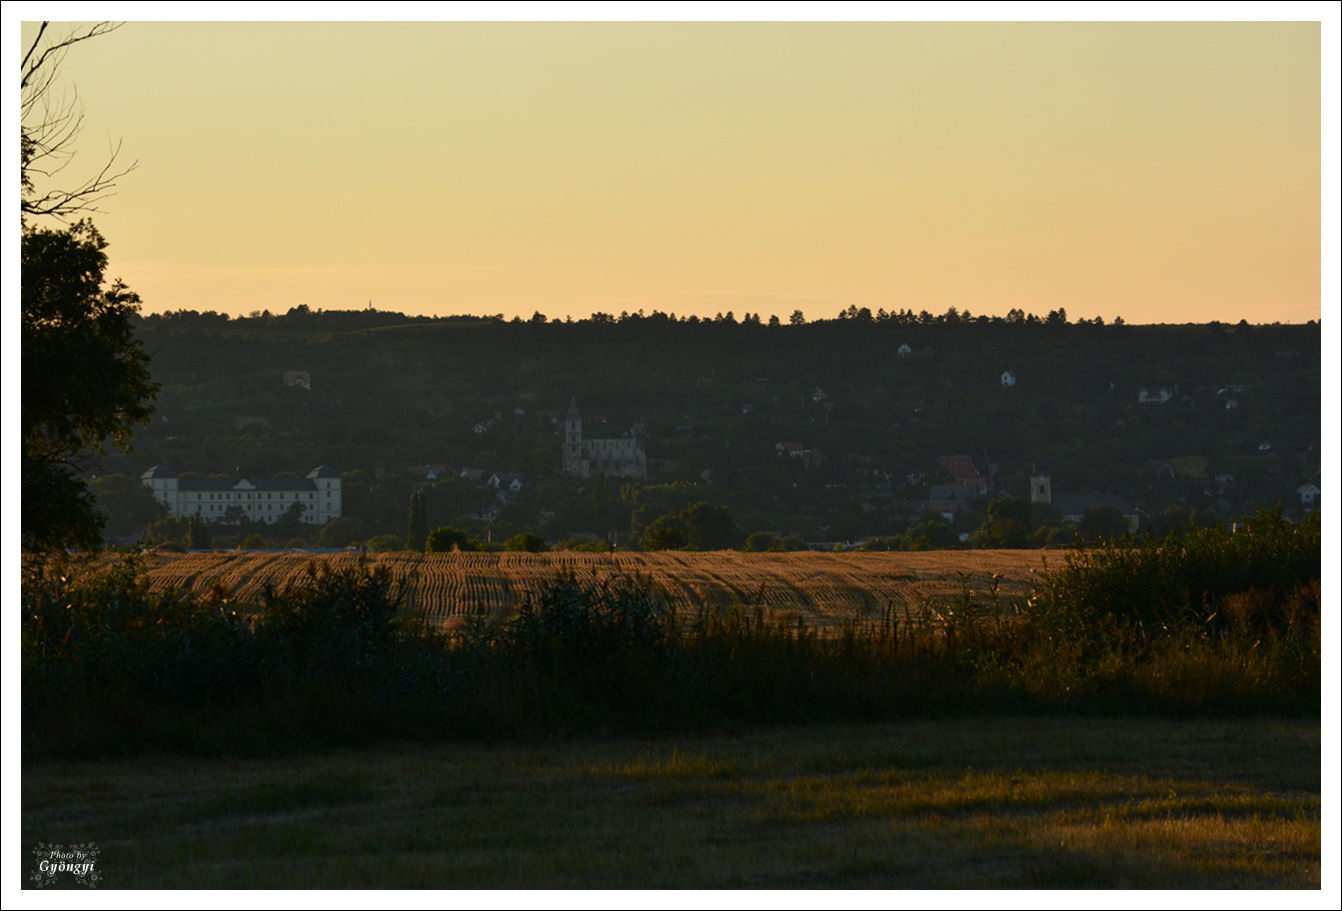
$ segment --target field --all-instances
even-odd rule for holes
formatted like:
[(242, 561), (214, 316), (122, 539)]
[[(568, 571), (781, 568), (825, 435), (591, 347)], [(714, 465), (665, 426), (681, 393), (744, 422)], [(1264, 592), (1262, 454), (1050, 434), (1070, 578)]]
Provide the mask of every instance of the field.
[[(1034, 572), (1045, 564), (1043, 551), (980, 551), (825, 553), (674, 552), (597, 554), (573, 552), (529, 553), (404, 553), (369, 555), (370, 564), (388, 567), (406, 586), (405, 608), (449, 629), (471, 613), (504, 614), (524, 596), (564, 573), (587, 579), (626, 575), (649, 578), (683, 610), (692, 612), (703, 606), (761, 606), (775, 615), (796, 614), (816, 627), (829, 627), (855, 618), (878, 619), (884, 610), (915, 611), (928, 603), (958, 598), (968, 588), (979, 603), (989, 603), (995, 575), (1002, 602), (1023, 594)], [(312, 560), (343, 564), (359, 558), (345, 554), (312, 556), (300, 553), (219, 552), (186, 554), (156, 553), (145, 557), (152, 587), (174, 586), (201, 593), (221, 584), (242, 604), (258, 602), (265, 584), (279, 586), (302, 578)], [(1061, 554), (1053, 553), (1052, 565), (1062, 565)]]
[(988, 718), (723, 732), (669, 742), (624, 738), (400, 746), (263, 758), (140, 757), (95, 761), (26, 763), (21, 785), (25, 876), (32, 844), (97, 844), (101, 888), (593, 888), (1316, 889), (1320, 887), (1320, 735), (1318, 721)]

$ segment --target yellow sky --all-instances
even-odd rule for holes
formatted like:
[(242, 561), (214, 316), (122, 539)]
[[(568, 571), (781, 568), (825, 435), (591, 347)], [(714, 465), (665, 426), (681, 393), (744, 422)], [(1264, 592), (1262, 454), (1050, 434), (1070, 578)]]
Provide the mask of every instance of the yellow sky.
[(1143, 322), (1308, 320), (1320, 318), (1320, 30), (1317, 23), (135, 23), (71, 50), (61, 73), (86, 105), (78, 174), (94, 168), (116, 137), (139, 166), (96, 220), (109, 241), (112, 269), (143, 297), (145, 311), (365, 307), (420, 313), (588, 314), (595, 310), (832, 315), (847, 307), (1002, 313), (1013, 307)]

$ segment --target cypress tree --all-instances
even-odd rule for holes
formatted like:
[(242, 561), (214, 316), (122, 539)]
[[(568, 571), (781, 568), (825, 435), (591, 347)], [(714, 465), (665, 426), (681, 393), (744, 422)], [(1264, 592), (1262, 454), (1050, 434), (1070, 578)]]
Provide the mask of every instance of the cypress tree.
[(411, 496), (409, 510), (406, 543), (406, 549), (423, 552), (428, 534), (427, 519), (423, 495), (421, 491), (414, 491)]
[(195, 513), (190, 518), (187, 529), (187, 548), (202, 549), (209, 546), (211, 538), (209, 530), (199, 513)]

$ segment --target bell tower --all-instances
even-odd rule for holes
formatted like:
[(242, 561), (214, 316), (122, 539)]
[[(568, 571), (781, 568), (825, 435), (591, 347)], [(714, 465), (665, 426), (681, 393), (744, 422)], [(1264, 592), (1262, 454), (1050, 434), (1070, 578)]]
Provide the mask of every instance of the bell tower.
[(1051, 478), (1049, 474), (1036, 472), (1030, 476), (1030, 503), (1038, 503), (1051, 504)]
[(565, 473), (577, 475), (582, 475), (582, 434), (581, 419), (575, 398), (571, 398), (564, 424), (564, 436), (562, 466)]

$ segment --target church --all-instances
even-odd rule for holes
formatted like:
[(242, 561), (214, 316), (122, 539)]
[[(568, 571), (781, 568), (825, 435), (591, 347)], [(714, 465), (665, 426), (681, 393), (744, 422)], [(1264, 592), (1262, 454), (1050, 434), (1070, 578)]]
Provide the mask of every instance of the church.
[(584, 439), (582, 433), (582, 422), (575, 399), (571, 398), (564, 424), (564, 435), (562, 467), (565, 474), (585, 478), (600, 474), (617, 477), (647, 478), (646, 455), (632, 435), (617, 439)]

